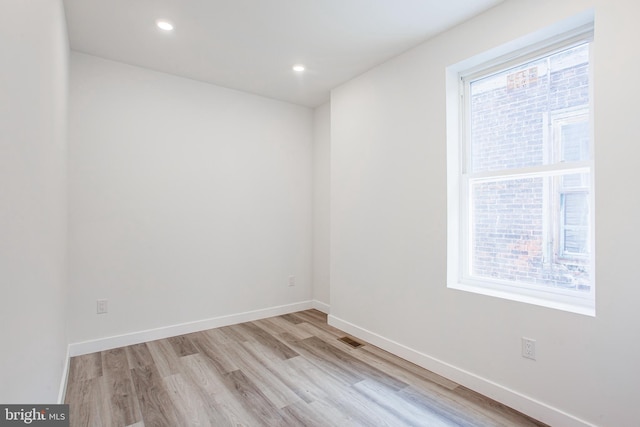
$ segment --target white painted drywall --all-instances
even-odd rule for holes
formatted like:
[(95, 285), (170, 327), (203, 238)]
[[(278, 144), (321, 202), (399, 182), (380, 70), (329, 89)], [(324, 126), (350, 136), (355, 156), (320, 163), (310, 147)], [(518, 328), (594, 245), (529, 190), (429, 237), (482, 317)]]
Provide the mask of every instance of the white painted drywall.
[[(638, 281), (640, 193), (634, 190), (640, 154), (640, 90), (635, 78), (640, 67), (639, 26), (640, 5), (637, 1), (510, 0), (332, 91), (331, 112), (331, 313), (339, 319), (466, 371), (467, 377), (478, 376), (493, 384), (555, 408), (560, 416), (564, 413), (596, 426), (636, 427), (640, 418), (640, 369), (637, 364), (640, 359), (640, 288)], [(595, 5), (594, 81), (595, 95), (596, 275), (597, 299), (596, 318), (448, 289), (446, 285), (446, 252), (447, 244), (445, 67), (538, 30), (587, 9)], [(537, 362), (520, 357), (521, 336), (537, 339)], [(535, 417), (549, 413), (530, 413), (540, 406), (521, 407)]]
[(330, 102), (318, 107), (314, 110), (313, 170), (313, 300), (328, 305), (330, 301), (329, 295), (330, 275), (329, 263), (330, 245), (330, 166)]
[(66, 252), (67, 212), (66, 197), (66, 128), (68, 43), (63, 9), (60, 0), (4, 0), (0, 5), (0, 177), (0, 289), (2, 293), (0, 315), (0, 403), (56, 403), (66, 356), (67, 342), (65, 317), (67, 289)]
[[(69, 136), (71, 308), (70, 313), (70, 340), (79, 342), (311, 300), (311, 220), (313, 111), (310, 109), (73, 52), (70, 64)], [(96, 315), (96, 299), (109, 299), (109, 314)], [(289, 275), (295, 276), (296, 286), (288, 287)]]

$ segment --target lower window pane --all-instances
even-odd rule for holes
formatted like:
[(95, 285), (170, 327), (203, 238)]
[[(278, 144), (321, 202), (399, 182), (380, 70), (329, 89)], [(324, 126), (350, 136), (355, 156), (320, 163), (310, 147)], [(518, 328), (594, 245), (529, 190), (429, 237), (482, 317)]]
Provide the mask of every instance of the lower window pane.
[[(586, 291), (590, 291), (590, 274), (588, 266), (588, 258), (576, 259), (561, 257), (557, 254), (558, 242), (566, 239), (568, 230), (561, 230), (563, 224), (554, 207), (560, 195), (553, 194), (552, 177), (511, 179), (488, 182), (471, 183), (471, 230), (469, 274), (473, 277), (483, 279), (495, 279), (512, 283)], [(575, 241), (573, 235), (569, 242)], [(581, 224), (574, 231), (580, 228)]]

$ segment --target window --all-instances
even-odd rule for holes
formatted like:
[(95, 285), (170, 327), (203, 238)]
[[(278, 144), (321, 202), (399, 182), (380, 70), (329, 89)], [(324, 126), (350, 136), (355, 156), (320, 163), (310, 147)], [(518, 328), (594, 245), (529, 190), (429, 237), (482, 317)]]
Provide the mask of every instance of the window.
[[(456, 104), (455, 118), (457, 129), (448, 135), (449, 237), (448, 286), (455, 288), (589, 314), (594, 314), (593, 212), (590, 63), (591, 29), (584, 29), (511, 54), (508, 59), (494, 60), (484, 65), (465, 68), (453, 67), (457, 95), (447, 102)], [(455, 124), (449, 119), (449, 131)]]

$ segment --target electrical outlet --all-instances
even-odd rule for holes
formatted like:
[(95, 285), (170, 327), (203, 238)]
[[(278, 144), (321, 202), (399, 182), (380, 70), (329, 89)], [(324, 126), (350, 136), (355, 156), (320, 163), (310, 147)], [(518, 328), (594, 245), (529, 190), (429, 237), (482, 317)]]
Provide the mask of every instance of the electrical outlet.
[(532, 360), (536, 360), (536, 341), (532, 339), (524, 337), (522, 337), (522, 357), (527, 358)]
[(289, 287), (295, 286), (295, 276), (289, 276), (288, 281), (288, 286), (291, 286)]
[(108, 300), (104, 299), (100, 300), (97, 300), (97, 314), (107, 314), (108, 312)]

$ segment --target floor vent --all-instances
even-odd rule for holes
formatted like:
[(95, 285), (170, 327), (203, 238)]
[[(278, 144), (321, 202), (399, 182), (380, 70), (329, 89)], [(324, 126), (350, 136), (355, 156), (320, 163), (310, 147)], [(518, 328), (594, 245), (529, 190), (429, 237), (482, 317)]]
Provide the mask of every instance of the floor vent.
[(354, 348), (357, 348), (363, 345), (363, 344), (349, 337), (346, 336), (344, 337), (339, 338), (339, 340), (349, 345)]

